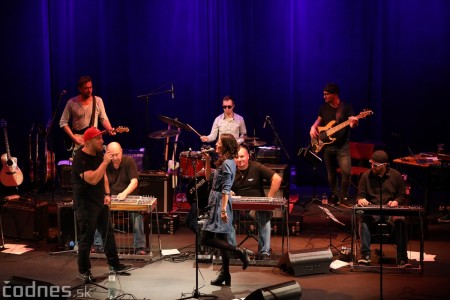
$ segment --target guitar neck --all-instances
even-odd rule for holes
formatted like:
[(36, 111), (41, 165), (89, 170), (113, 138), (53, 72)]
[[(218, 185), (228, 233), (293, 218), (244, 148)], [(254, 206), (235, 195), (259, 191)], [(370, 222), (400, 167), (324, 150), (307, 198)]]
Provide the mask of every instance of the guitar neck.
[(5, 142), (6, 152), (8, 161), (11, 160), (10, 148), (9, 147), (8, 136), (7, 132), (6, 127), (3, 127), (4, 136)]
[(350, 124), (350, 120), (346, 120), (346, 121), (335, 126), (331, 128), (327, 131), (327, 135), (330, 136), (337, 132), (338, 131), (342, 129)]

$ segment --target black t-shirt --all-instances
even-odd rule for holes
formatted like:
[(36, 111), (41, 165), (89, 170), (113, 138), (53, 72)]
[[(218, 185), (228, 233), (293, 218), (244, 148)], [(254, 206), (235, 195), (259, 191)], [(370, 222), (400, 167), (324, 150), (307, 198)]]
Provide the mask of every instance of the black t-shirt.
[[(111, 195), (116, 195), (124, 191), (128, 186), (132, 178), (138, 179), (139, 175), (136, 164), (133, 158), (128, 156), (122, 156), (122, 159), (118, 169), (115, 169), (112, 162), (107, 166), (107, 173), (110, 189)], [(138, 190), (137, 188), (130, 194), (134, 195), (138, 194)]]
[(73, 161), (71, 174), (73, 186), (73, 191), (74, 209), (83, 206), (87, 207), (90, 205), (95, 204), (100, 206), (104, 206), (104, 196), (105, 192), (104, 185), (104, 181), (103, 177), (96, 185), (92, 185), (84, 181), (84, 180), (80, 174), (90, 170), (96, 170), (103, 161), (103, 153), (98, 153), (94, 156), (88, 154), (79, 149), (75, 154)]
[(264, 179), (270, 182), (275, 172), (262, 164), (258, 162), (254, 161), (249, 161), (249, 166), (246, 170), (242, 171), (237, 168), (236, 173), (235, 179), (232, 187), (232, 191), (238, 196), (257, 197), (262, 197), (266, 196), (263, 189)]
[[(333, 108), (330, 104), (324, 103), (320, 106), (318, 115), (322, 118), (322, 122), (318, 125), (321, 127), (324, 127), (332, 121), (336, 121), (337, 108)], [(350, 128), (351, 127), (347, 126), (342, 129), (336, 132), (333, 136), (336, 140), (332, 145), (339, 147), (350, 140)], [(344, 106), (340, 118), (337, 123), (334, 124), (333, 127), (339, 124), (348, 120), (348, 118), (355, 115), (351, 104), (341, 101)]]

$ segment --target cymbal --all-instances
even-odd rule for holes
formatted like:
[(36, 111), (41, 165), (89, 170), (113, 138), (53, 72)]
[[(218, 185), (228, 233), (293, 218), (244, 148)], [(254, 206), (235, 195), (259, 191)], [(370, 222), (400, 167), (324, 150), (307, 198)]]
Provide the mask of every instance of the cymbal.
[(190, 127), (183, 123), (175, 119), (170, 118), (166, 116), (161, 115), (157, 117), (162, 121), (172, 126), (179, 127), (177, 128), (183, 129), (187, 131), (192, 131), (192, 129)]
[(244, 140), (248, 141), (246, 140), (256, 140), (260, 138), (256, 137), (253, 137), (246, 136), (245, 135)]
[(157, 139), (170, 137), (175, 136), (180, 133), (179, 132), (178, 130), (161, 130), (153, 132), (148, 135), (149, 138)]
[(248, 141), (244, 142), (245, 145), (250, 146), (257, 147), (262, 146), (268, 143), (264, 141), (259, 141), (253, 140), (255, 141)]

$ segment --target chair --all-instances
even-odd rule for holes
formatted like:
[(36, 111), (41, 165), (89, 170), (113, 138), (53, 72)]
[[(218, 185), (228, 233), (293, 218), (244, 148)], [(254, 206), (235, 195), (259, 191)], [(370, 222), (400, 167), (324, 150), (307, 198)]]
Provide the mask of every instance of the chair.
[[(369, 161), (374, 151), (375, 144), (371, 143), (350, 142), (349, 145), (350, 149), (350, 153), (352, 161), (351, 174), (351, 183), (357, 190), (358, 183), (354, 184), (353, 180), (356, 176), (358, 180), (362, 173), (370, 169)], [(336, 172), (341, 173), (341, 169), (339, 167)]]

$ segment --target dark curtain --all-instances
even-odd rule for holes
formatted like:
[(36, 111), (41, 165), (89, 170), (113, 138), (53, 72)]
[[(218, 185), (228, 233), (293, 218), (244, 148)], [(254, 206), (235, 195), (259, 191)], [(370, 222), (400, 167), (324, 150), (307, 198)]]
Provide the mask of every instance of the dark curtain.
[[(148, 149), (150, 169), (162, 167), (164, 140), (147, 138), (150, 132), (167, 128), (167, 124), (157, 119), (161, 114), (188, 123), (202, 134), (208, 134), (215, 117), (222, 112), (221, 100), (224, 95), (233, 95), (236, 100), (236, 112), (244, 116), (249, 136), (255, 135), (273, 145), (278, 135), (290, 158), (287, 163), (298, 164), (297, 150), (309, 143), (309, 128), (316, 118), (318, 107), (323, 102), (322, 89), (327, 82), (337, 82), (341, 88), (341, 98), (352, 103), (356, 112), (370, 107), (376, 114), (361, 121), (359, 127), (352, 131), (352, 140), (370, 140), (389, 150), (392, 155), (406, 155), (406, 144), (416, 151), (435, 151), (437, 142), (450, 145), (446, 123), (450, 70), (450, 2), (445, 0), (354, 1), (350, 0), (285, 0), (224, 1), (216, 0), (138, 0), (130, 1), (108, 0), (61, 0), (33, 1), (1, 1), (0, 7), (1, 61), (1, 117), (7, 121), (11, 154), (18, 158), (20, 167), (26, 171), (28, 160), (28, 136), (33, 124), (46, 128), (54, 115), (54, 121), (46, 138), (58, 161), (69, 157), (62, 144), (63, 135), (58, 125), (61, 113), (68, 98), (77, 95), (76, 82), (81, 74), (93, 77), (94, 93), (104, 99), (108, 115), (114, 126), (127, 126), (132, 130), (105, 141), (118, 140), (126, 148), (134, 149), (144, 147)], [(179, 150), (199, 150), (201, 143), (195, 132), (183, 131), (179, 138)], [(262, 127), (266, 115), (271, 117), (273, 126)], [(175, 90), (175, 99), (168, 93), (157, 93), (169, 91), (173, 83)], [(59, 96), (62, 90), (67, 90), (67, 95)], [(147, 97), (137, 98), (147, 94), (157, 94)]]

